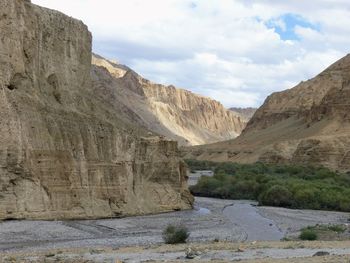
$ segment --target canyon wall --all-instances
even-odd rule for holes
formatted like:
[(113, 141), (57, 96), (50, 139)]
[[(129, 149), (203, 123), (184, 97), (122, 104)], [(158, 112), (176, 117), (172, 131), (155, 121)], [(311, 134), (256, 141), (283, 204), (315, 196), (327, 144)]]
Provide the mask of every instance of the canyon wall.
[(103, 89), (107, 95), (106, 100), (112, 96), (116, 107), (122, 107), (126, 118), (156, 133), (178, 141), (182, 145), (195, 145), (211, 143), (234, 138), (238, 136), (245, 126), (247, 121), (239, 114), (226, 109), (218, 102), (209, 98), (197, 95), (189, 91), (177, 88), (173, 86), (166, 86), (154, 83), (142, 77), (132, 70), (122, 65), (107, 60), (97, 55), (93, 55), (93, 62), (94, 66), (92, 72), (96, 93)]
[(125, 121), (121, 112), (104, 101), (104, 94), (96, 93), (91, 82), (91, 35), (84, 24), (58, 12), (33, 5), (30, 1), (16, 0), (0, 0), (0, 189), (0, 219), (50, 219), (97, 218), (144, 214), (191, 208), (193, 200), (187, 188), (185, 167), (180, 158), (176, 142), (149, 135), (148, 131)]
[(257, 109), (257, 108), (250, 107), (244, 108), (233, 107), (228, 110), (232, 111), (241, 117), (241, 119), (245, 121), (247, 123), (252, 118), (255, 113)]
[(350, 171), (350, 56), (349, 54), (332, 65), (313, 79), (303, 82), (291, 89), (270, 95), (248, 123), (241, 136), (234, 140), (201, 147), (195, 147), (187, 149), (187, 158), (193, 158), (222, 161), (230, 161), (248, 163), (259, 161), (270, 163), (287, 163), (309, 165), (322, 165), (338, 171)]

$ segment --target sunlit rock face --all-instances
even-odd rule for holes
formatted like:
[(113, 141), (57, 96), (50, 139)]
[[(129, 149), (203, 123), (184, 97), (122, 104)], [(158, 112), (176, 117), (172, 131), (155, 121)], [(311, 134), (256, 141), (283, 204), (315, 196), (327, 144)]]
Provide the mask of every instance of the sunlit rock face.
[(206, 144), (235, 138), (241, 133), (247, 122), (246, 118), (236, 112), (228, 110), (219, 102), (209, 98), (195, 94), (189, 91), (171, 86), (167, 86), (154, 83), (144, 78), (126, 66), (105, 59), (97, 55), (93, 55), (93, 60), (92, 74), (93, 84), (97, 93), (103, 92), (107, 100), (125, 114), (125, 118), (153, 132), (178, 141), (180, 145), (195, 145)]
[(30, 1), (16, 0), (0, 0), (0, 179), (0, 219), (50, 219), (97, 218), (144, 214), (191, 208), (193, 199), (188, 191), (185, 176), (185, 168), (179, 156), (176, 142), (149, 135), (147, 131), (124, 122), (117, 110), (106, 103), (102, 94), (96, 94), (91, 83), (91, 35), (84, 24), (58, 12), (33, 5)]
[(260, 161), (271, 163), (287, 163), (309, 165), (322, 165), (338, 171), (350, 171), (350, 55), (347, 55), (313, 78), (300, 84), (293, 88), (285, 91), (274, 93), (267, 98), (264, 103), (256, 112), (242, 133), (237, 139), (212, 145), (188, 149), (186, 158), (194, 158), (210, 160), (231, 161), (249, 163)]

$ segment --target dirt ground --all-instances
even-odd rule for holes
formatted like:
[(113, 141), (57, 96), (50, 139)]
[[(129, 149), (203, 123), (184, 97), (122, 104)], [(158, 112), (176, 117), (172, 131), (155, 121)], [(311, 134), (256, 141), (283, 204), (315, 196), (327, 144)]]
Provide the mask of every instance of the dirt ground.
[[(343, 262), (350, 263), (350, 241), (312, 241), (282, 241), (280, 242), (257, 242), (245, 243), (225, 242), (193, 243), (177, 245), (157, 245), (145, 247), (135, 247), (113, 248), (108, 247), (92, 249), (52, 249), (40, 252), (23, 253), (17, 252), (0, 254), (0, 262), (70, 262), (74, 263), (83, 262), (109, 262), (113, 263), (122, 262), (187, 262), (191, 261), (196, 262), (232, 262), (237, 261), (250, 263), (281, 262), (299, 263), (300, 262)], [(193, 259), (186, 259), (186, 252), (190, 247), (198, 256)], [(329, 253), (329, 255), (323, 256), (313, 256), (315, 253), (320, 251)]]

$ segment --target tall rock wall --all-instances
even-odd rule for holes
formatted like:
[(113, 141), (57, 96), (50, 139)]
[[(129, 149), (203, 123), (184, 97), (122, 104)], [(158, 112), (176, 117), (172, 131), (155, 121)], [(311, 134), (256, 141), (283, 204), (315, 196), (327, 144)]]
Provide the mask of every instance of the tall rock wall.
[(105, 103), (103, 95), (96, 94), (91, 84), (91, 36), (86, 26), (81, 22), (68, 17), (58, 12), (33, 5), (28, 1), (18, 0), (0, 0), (0, 170), (0, 219), (18, 218), (49, 219), (98, 218), (162, 212), (190, 208), (193, 200), (187, 189), (184, 166), (180, 160), (176, 142), (147, 136), (147, 132), (123, 121), (116, 109)]
[(246, 120), (237, 113), (225, 109), (223, 105), (216, 101), (173, 86), (166, 86), (154, 83), (142, 77), (130, 69), (122, 65), (114, 63), (94, 54), (93, 63), (92, 76), (96, 92), (103, 90), (107, 100), (111, 100), (111, 104), (115, 104), (114, 107), (122, 107), (125, 114), (125, 118), (146, 128), (156, 133), (178, 141), (182, 145), (193, 145), (206, 144), (231, 139), (237, 137), (246, 125)]

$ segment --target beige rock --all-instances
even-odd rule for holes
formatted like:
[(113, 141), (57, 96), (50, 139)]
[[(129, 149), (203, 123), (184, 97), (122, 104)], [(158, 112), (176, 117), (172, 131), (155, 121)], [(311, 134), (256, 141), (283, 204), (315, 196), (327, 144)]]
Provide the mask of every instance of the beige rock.
[(186, 157), (210, 160), (249, 163), (259, 161), (270, 163), (284, 163), (322, 165), (335, 170), (350, 171), (350, 55), (347, 55), (314, 78), (300, 84), (293, 88), (285, 91), (274, 93), (266, 99), (265, 103), (259, 108), (247, 125), (241, 136), (234, 140), (201, 147), (194, 147), (187, 150)]
[(136, 123), (156, 133), (178, 141), (182, 145), (192, 145), (205, 144), (234, 138), (238, 136), (246, 125), (246, 119), (238, 113), (227, 110), (218, 102), (209, 98), (197, 95), (189, 91), (177, 88), (153, 83), (143, 78), (135, 72), (125, 66), (111, 62), (95, 54), (92, 60), (94, 65), (92, 69), (92, 75), (96, 92), (105, 94), (105, 99), (112, 105), (124, 113), (125, 119), (132, 123)]
[(257, 108), (250, 107), (246, 108), (241, 108), (233, 107), (228, 110), (235, 112), (238, 115), (242, 117), (240, 118), (246, 122), (247, 122), (252, 118), (255, 113), (257, 109)]
[(81, 22), (68, 17), (58, 12), (39, 7), (22, 0), (0, 0), (0, 188), (0, 219), (15, 218), (55, 219), (70, 218), (97, 218), (144, 214), (191, 208), (193, 199), (187, 188), (184, 163), (180, 160), (176, 142), (148, 136), (147, 131), (124, 122), (120, 112), (106, 101), (103, 94), (96, 93), (91, 84), (91, 36), (86, 26)]

